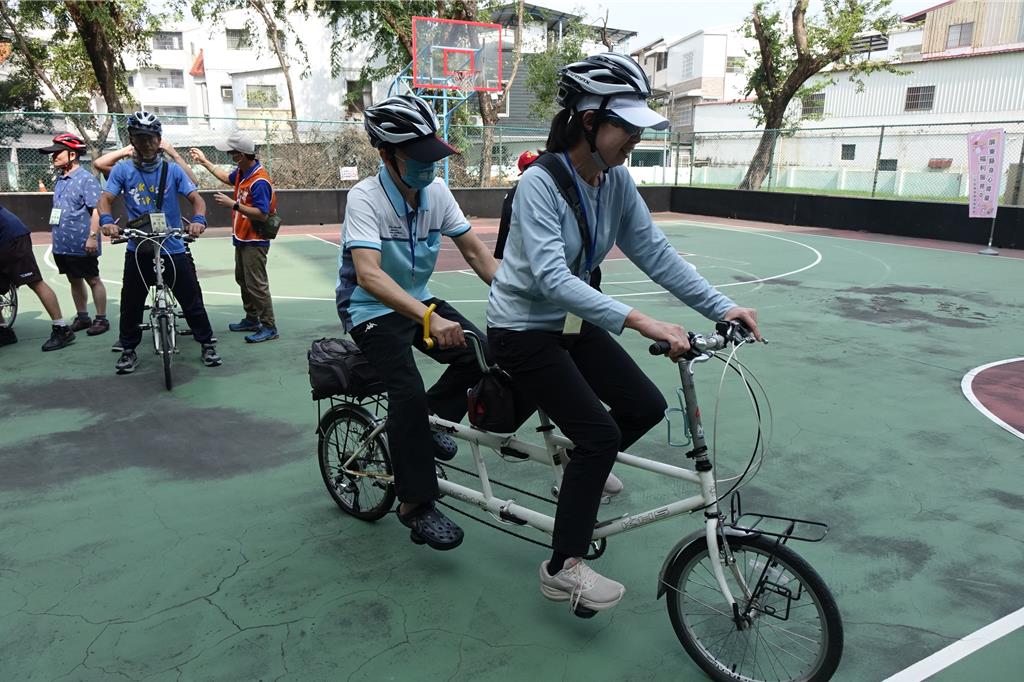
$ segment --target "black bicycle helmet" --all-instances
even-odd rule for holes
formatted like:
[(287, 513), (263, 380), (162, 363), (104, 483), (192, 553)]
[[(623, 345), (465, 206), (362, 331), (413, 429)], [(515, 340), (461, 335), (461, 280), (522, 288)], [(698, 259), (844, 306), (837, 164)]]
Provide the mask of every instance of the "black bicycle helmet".
[(608, 52), (591, 56), (581, 61), (567, 65), (559, 71), (559, 89), (557, 97), (558, 104), (564, 108), (573, 108), (581, 96), (596, 95), (607, 99), (619, 95), (633, 95), (646, 100), (652, 96), (651, 86), (646, 74), (640, 66), (630, 57), (615, 53)]
[(367, 108), (364, 113), (364, 125), (372, 145), (378, 148), (386, 144), (397, 145), (430, 135), (435, 135), (438, 129), (438, 122), (432, 109), (423, 99), (410, 95), (402, 95), (388, 98), (379, 103)]
[(128, 134), (139, 133), (154, 135), (158, 137), (162, 137), (162, 125), (159, 119), (154, 115), (146, 111), (139, 111), (131, 114), (128, 118), (127, 123)]

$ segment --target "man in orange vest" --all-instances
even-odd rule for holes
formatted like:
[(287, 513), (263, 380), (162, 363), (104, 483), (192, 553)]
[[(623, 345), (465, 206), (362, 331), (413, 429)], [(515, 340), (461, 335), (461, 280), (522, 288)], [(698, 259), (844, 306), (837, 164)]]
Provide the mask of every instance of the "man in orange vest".
[(233, 198), (221, 193), (214, 194), (214, 200), (219, 204), (233, 209), (232, 242), (235, 247), (235, 279), (240, 287), (245, 316), (240, 322), (229, 324), (229, 330), (237, 332), (253, 332), (245, 337), (245, 342), (258, 343), (279, 338), (274, 314), (266, 268), (270, 240), (259, 234), (253, 224), (253, 220), (267, 221), (270, 214), (276, 213), (276, 197), (269, 174), (256, 157), (256, 148), (253, 140), (239, 130), (229, 136), (225, 143), (215, 145), (218, 150), (229, 152), (236, 167), (231, 173), (211, 163), (199, 148), (190, 149), (193, 160), (199, 163), (222, 182), (234, 187)]

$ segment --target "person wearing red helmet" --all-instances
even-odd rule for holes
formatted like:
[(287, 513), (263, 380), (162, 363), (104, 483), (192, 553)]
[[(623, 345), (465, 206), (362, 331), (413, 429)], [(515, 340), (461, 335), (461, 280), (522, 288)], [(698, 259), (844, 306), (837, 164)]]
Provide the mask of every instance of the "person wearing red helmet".
[[(49, 222), (52, 230), (52, 248), (55, 262), (60, 273), (67, 276), (77, 314), (70, 328), (76, 332), (84, 330), (90, 337), (109, 331), (110, 325), (106, 315), (106, 289), (99, 275), (98, 262), (101, 251), (99, 217), (97, 206), (101, 190), (98, 180), (80, 166), (80, 158), (87, 150), (85, 140), (65, 131), (54, 136), (50, 146), (38, 149), (40, 153), (49, 154), (57, 175), (54, 187), (53, 204)], [(91, 291), (96, 313), (95, 320), (91, 319), (88, 310), (88, 286)]]

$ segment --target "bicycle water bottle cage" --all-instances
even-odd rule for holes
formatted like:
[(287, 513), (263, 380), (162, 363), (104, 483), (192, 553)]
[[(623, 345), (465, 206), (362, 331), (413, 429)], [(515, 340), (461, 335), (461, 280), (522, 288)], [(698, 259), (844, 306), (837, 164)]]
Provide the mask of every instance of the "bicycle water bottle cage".
[[(681, 387), (676, 390), (679, 407), (667, 407), (664, 412), (667, 426), (667, 444), (672, 447), (688, 447), (692, 442), (692, 435), (690, 432), (688, 420), (686, 418), (683, 389)], [(686, 440), (682, 442), (673, 441), (672, 432), (672, 417), (677, 414), (682, 416), (683, 430)]]

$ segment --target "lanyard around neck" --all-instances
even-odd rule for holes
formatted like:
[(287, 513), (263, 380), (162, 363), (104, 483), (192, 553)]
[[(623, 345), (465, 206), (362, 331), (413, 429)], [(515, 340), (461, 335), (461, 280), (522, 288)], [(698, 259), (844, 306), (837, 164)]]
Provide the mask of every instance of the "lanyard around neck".
[(585, 253), (585, 269), (587, 281), (592, 270), (596, 251), (597, 235), (600, 226), (601, 204), (601, 197), (604, 185), (603, 178), (598, 187), (596, 203), (595, 218), (593, 230), (591, 230), (587, 205), (579, 181), (578, 175), (567, 153), (563, 152), (563, 157), (572, 174), (576, 190), (583, 213), (585, 231), (583, 237), (583, 243), (582, 247)]

